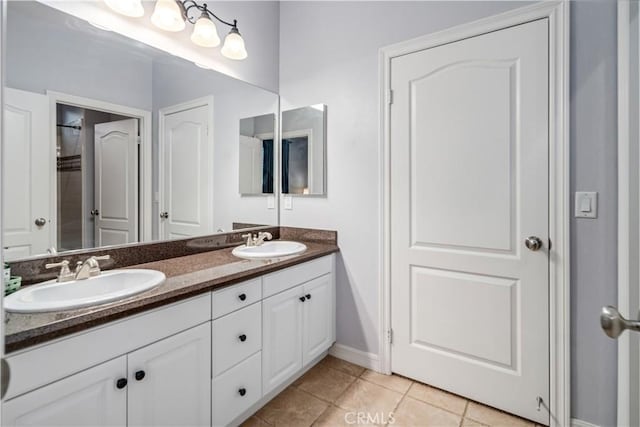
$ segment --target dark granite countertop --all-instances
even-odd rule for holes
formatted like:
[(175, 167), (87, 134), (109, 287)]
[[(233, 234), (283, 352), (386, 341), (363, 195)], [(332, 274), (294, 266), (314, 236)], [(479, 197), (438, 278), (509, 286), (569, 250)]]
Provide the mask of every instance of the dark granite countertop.
[(301, 254), (272, 260), (241, 260), (231, 254), (232, 248), (223, 249), (125, 267), (152, 269), (164, 272), (167, 278), (163, 284), (151, 290), (120, 301), (79, 309), (54, 312), (27, 314), (17, 313), (6, 313), (5, 324), (5, 344), (7, 353), (48, 341), (134, 314), (175, 302), (222, 287), (227, 286), (340, 251), (335, 243), (299, 240), (307, 245), (307, 251)]

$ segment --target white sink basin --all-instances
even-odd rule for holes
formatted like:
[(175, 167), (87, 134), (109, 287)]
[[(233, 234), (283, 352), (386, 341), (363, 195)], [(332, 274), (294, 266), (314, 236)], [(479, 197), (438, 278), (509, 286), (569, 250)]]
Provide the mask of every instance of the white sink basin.
[(306, 245), (298, 242), (288, 241), (268, 241), (259, 246), (252, 246), (248, 247), (244, 245), (235, 248), (232, 252), (232, 254), (240, 258), (247, 259), (263, 259), (276, 258), (303, 253), (307, 249)]
[(142, 269), (125, 269), (107, 271), (88, 279), (58, 283), (54, 280), (43, 282), (32, 286), (28, 286), (4, 298), (4, 306), (6, 311), (27, 313), (66, 310), (111, 302), (131, 296), (151, 289), (163, 283), (166, 278), (165, 274), (159, 271)]

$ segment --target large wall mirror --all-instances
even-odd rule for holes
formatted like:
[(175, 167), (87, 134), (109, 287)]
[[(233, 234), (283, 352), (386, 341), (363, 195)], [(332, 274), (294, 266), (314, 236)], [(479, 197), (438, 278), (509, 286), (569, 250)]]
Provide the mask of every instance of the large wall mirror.
[(326, 194), (326, 105), (318, 104), (290, 110), (282, 112), (282, 142), (281, 146), (282, 166), (282, 193), (292, 195), (312, 195), (319, 196)]
[[(263, 197), (241, 197), (237, 184), (243, 138), (261, 137), (261, 143), (273, 142), (279, 99), (276, 94), (194, 64), (112, 32), (101, 29), (35, 1), (16, 1), (7, 3), (6, 65), (3, 150), (3, 239), (5, 260), (14, 260), (49, 253), (161, 239), (172, 239), (211, 234), (249, 225), (276, 225), (278, 221), (277, 205), (274, 201), (273, 182), (264, 184), (260, 175), (246, 184), (251, 192), (259, 192)], [(272, 150), (269, 159), (261, 158), (258, 164), (261, 175), (278, 170)], [(242, 128), (246, 118), (256, 118), (250, 133)], [(260, 135), (256, 133), (259, 126), (265, 127)]]

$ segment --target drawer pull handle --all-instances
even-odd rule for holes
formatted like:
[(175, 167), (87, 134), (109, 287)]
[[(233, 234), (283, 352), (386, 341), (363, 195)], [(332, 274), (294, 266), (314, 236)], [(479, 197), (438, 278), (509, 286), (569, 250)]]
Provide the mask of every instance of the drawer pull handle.
[(238, 392), (240, 395), (241, 396), (245, 396), (246, 394), (246, 389), (244, 388), (240, 388), (238, 391)]
[(138, 370), (140, 371), (135, 372), (135, 379), (138, 381), (140, 381), (144, 379), (146, 374), (145, 373), (143, 370)]
[(311, 298), (311, 294), (307, 294), (306, 297), (309, 301)]
[(245, 342), (247, 338), (245, 334), (243, 334), (238, 337), (241, 342)]
[(303, 296), (298, 299), (302, 302), (305, 302), (306, 298), (307, 297)]
[(238, 296), (238, 297), (241, 301), (245, 301), (246, 299), (246, 295), (247, 294), (243, 293)]
[(121, 378), (116, 381), (116, 386), (118, 389), (122, 389), (127, 386), (127, 382), (128, 383), (126, 378)]

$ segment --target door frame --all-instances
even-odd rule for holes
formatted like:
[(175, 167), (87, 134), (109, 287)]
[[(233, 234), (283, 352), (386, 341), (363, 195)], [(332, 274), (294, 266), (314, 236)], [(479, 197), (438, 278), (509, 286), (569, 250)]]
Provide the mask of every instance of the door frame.
[(549, 88), (550, 92), (549, 139), (549, 236), (553, 244), (550, 253), (549, 301), (550, 377), (550, 401), (545, 404), (550, 413), (550, 426), (570, 426), (570, 338), (569, 223), (570, 219), (569, 134), (569, 1), (553, 0), (534, 4), (382, 48), (379, 52), (379, 77), (380, 131), (379, 144), (381, 176), (380, 185), (380, 273), (381, 281), (379, 285), (379, 371), (391, 374), (391, 273), (390, 248), (391, 244), (390, 167), (390, 113), (391, 93), (390, 89), (391, 63), (393, 58), (536, 20), (547, 18), (549, 22)]
[[(211, 189), (208, 210), (210, 214), (209, 222), (210, 226), (210, 232), (214, 233), (212, 228), (214, 223), (213, 214), (214, 186), (214, 160), (215, 156), (214, 137), (214, 95), (210, 95), (166, 107), (160, 108), (158, 112), (158, 163), (159, 167), (158, 180), (159, 195), (158, 202), (158, 215), (165, 203), (165, 174), (164, 168), (165, 124), (166, 116), (186, 110), (193, 109), (204, 106), (208, 108), (207, 121), (207, 142), (210, 147), (210, 156), (208, 160), (208, 183)], [(164, 230), (164, 223), (158, 219), (158, 239), (163, 240)]]
[[(152, 134), (152, 112), (108, 102), (59, 92), (48, 90), (45, 92), (49, 98), (50, 106), (51, 142), (55, 147), (57, 135), (56, 107), (58, 103), (135, 118), (140, 120), (139, 128), (140, 132), (140, 157), (138, 161), (138, 178), (139, 182), (138, 189), (138, 237), (140, 242), (148, 242), (152, 240)], [(57, 222), (57, 189), (54, 184), (51, 193), (52, 219), (51, 236), (52, 242), (56, 242)], [(52, 168), (51, 182), (56, 182), (56, 169)], [(52, 161), (55, 165), (55, 150), (51, 150)]]
[[(631, 76), (637, 75), (640, 64), (638, 50), (640, 46), (640, 25), (636, 17), (640, 9), (635, 2), (625, 1), (618, 1), (617, 5), (618, 77), (618, 229), (618, 308), (622, 314), (635, 319), (639, 296), (637, 287), (640, 274), (637, 263), (640, 252), (637, 242), (640, 234), (640, 205), (638, 205), (640, 194), (640, 178), (637, 172), (640, 148), (640, 129), (636, 120), (630, 120), (637, 115), (640, 108), (640, 85), (637, 78), (633, 80)], [(617, 425), (629, 426), (637, 423), (638, 414), (633, 414), (630, 403), (640, 379), (638, 370), (632, 371), (631, 348), (638, 341), (628, 333), (618, 337), (617, 402)], [(636, 384), (630, 379), (634, 376)]]

